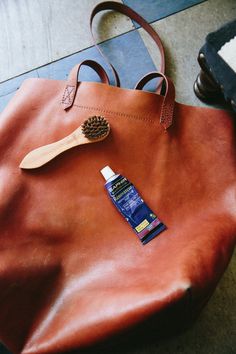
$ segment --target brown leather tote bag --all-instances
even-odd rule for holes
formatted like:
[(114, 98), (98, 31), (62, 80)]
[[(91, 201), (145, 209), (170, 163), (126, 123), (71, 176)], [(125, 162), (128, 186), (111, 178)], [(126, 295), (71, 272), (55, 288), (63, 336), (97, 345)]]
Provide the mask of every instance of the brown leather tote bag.
[[(42, 79), (27, 79), (1, 114), (0, 122), (0, 339), (13, 353), (34, 354), (56, 354), (93, 347), (119, 334), (140, 332), (142, 336), (152, 328), (156, 333), (186, 324), (195, 317), (211, 295), (228, 264), (235, 245), (236, 223), (236, 154), (234, 120), (230, 113), (221, 110), (189, 106), (175, 102), (174, 87), (170, 79), (159, 73), (151, 73), (142, 79), (133, 90), (110, 86), (105, 71), (97, 64), (90, 60), (83, 63), (97, 71), (103, 82), (76, 82), (81, 65), (73, 68), (67, 82)], [(145, 201), (167, 226), (166, 230), (143, 247), (126, 221), (118, 212), (108, 197), (100, 171), (106, 165), (127, 177), (137, 188)], [(111, 132), (104, 141), (73, 148), (62, 154), (44, 166), (34, 170), (21, 170), (19, 165), (24, 156), (35, 148), (63, 138), (79, 126), (84, 120), (93, 115), (102, 115), (110, 122)], [(113, 9), (125, 13), (145, 27), (155, 40), (163, 54), (162, 46), (157, 36), (148, 24), (130, 9), (119, 3), (106, 2), (96, 7), (92, 17), (100, 10)], [(144, 84), (158, 75), (165, 81), (165, 94), (142, 91)]]

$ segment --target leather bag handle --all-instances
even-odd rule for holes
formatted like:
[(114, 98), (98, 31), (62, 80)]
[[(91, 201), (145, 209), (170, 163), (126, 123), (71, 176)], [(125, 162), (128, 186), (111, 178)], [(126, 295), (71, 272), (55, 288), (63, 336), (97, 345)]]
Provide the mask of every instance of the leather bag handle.
[[(175, 87), (171, 79), (166, 76), (162, 73), (158, 72), (151, 72), (146, 75), (142, 77), (138, 83), (136, 84), (135, 89), (140, 90), (142, 90), (145, 85), (151, 80), (155, 78), (161, 77), (164, 79), (165, 85), (165, 92), (161, 110), (160, 120), (160, 124), (164, 127), (165, 130), (169, 128), (172, 124), (173, 122), (173, 118), (175, 99)], [(158, 88), (157, 91), (158, 93)]]
[[(90, 26), (91, 32), (95, 45), (108, 64), (111, 68), (115, 78), (116, 86), (120, 87), (120, 80), (118, 75), (115, 69), (102, 52), (98, 45), (97, 46), (96, 41), (92, 31), (92, 26), (93, 20), (96, 14), (102, 11), (107, 10), (114, 10), (118, 12), (122, 13), (130, 18), (139, 24), (152, 38), (156, 44), (160, 52), (161, 56), (161, 71), (164, 72), (165, 70), (165, 60), (164, 49), (160, 38), (158, 35), (148, 22), (145, 21), (140, 15), (130, 8), (124, 4), (111, 1), (107, 1), (99, 4), (94, 8), (91, 14), (90, 19)], [(75, 66), (71, 71), (67, 81), (66, 86), (63, 93), (62, 102), (64, 109), (70, 108), (73, 104), (76, 93), (78, 82), (78, 76), (80, 69), (82, 65), (86, 65), (90, 67), (96, 71), (100, 77), (103, 83), (110, 84), (109, 79), (105, 71), (100, 64), (92, 60), (86, 60), (81, 63)], [(157, 86), (157, 93), (161, 92), (159, 88), (162, 83), (162, 79)]]
[[(137, 23), (149, 34), (156, 44), (161, 55), (161, 64), (160, 71), (165, 73), (165, 58), (164, 49), (160, 37), (147, 21), (132, 9), (129, 7), (121, 3), (111, 1), (107, 1), (98, 4), (93, 10), (90, 17), (90, 28), (93, 40), (95, 45), (103, 57), (111, 68), (115, 79), (116, 86), (120, 87), (120, 80), (117, 72), (114, 67), (109, 61), (103, 53), (100, 48), (97, 44), (92, 29), (92, 25), (95, 15), (102, 11), (107, 10), (114, 10), (123, 14), (133, 20)], [(158, 87), (160, 86), (162, 82), (158, 83)]]
[(74, 66), (69, 75), (64, 91), (62, 99), (63, 109), (67, 109), (72, 106), (75, 97), (78, 84), (78, 77), (81, 67), (85, 65), (93, 69), (97, 73), (100, 78), (102, 82), (109, 85), (110, 83), (108, 76), (106, 72), (100, 64), (95, 61), (91, 60), (86, 60)]

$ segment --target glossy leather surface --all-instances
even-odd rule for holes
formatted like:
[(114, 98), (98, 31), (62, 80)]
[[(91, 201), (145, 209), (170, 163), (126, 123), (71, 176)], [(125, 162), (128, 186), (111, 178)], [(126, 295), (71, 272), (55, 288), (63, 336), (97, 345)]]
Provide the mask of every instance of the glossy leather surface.
[[(178, 321), (183, 322), (195, 316), (206, 302), (227, 266), (235, 244), (236, 222), (235, 182), (236, 178), (235, 130), (232, 116), (225, 111), (174, 104), (173, 124), (165, 131), (160, 123), (163, 96), (142, 91), (121, 89), (102, 83), (79, 83), (73, 105), (65, 111), (61, 103), (66, 82), (31, 78), (25, 81), (11, 102), (0, 116), (0, 286), (0, 339), (12, 352), (25, 354), (60, 353), (95, 345), (116, 333), (125, 331), (154, 315), (156, 328), (160, 327), (162, 313), (171, 306), (174, 308), (181, 304)], [(144, 247), (127, 223), (112, 204), (104, 188), (104, 181), (99, 171), (106, 165), (130, 179), (149, 206), (169, 228)], [(20, 161), (31, 149), (60, 139), (70, 133), (91, 115), (103, 115), (109, 120), (111, 132), (107, 139), (99, 143), (77, 147), (66, 152), (40, 169), (24, 171), (19, 168)], [(168, 319), (171, 324), (175, 312), (170, 311)]]

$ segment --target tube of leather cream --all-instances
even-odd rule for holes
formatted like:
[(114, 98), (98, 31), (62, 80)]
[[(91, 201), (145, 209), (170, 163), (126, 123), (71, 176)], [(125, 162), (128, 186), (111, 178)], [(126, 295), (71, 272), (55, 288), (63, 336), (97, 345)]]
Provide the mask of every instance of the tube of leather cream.
[(147, 243), (167, 228), (158, 218), (142, 199), (138, 193), (136, 189), (126, 178), (119, 174), (115, 174), (109, 166), (106, 166), (100, 171), (105, 179), (106, 180), (105, 187), (112, 201), (117, 208), (120, 212), (125, 218), (131, 226), (142, 243), (145, 244)]

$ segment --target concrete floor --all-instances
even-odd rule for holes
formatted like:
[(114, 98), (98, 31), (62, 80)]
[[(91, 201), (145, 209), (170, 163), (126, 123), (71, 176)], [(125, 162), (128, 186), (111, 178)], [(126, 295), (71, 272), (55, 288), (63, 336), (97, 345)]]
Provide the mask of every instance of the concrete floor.
[[(29, 71), (28, 76), (43, 76), (64, 79), (72, 65), (88, 55), (97, 58), (97, 54), (88, 31), (89, 13), (98, 0), (40, 0), (36, 1), (24, 0), (19, 1), (5, 0), (0, 2), (0, 83), (0, 102), (2, 109), (14, 93), (18, 86), (25, 77), (24, 73)], [(196, 59), (198, 51), (203, 44), (206, 34), (236, 17), (236, 0), (209, 0), (179, 12), (180, 8), (176, 10), (173, 5), (180, 2), (186, 5), (189, 1), (167, 0), (163, 19), (159, 20), (158, 14), (160, 1), (138, 1), (128, 0), (124, 3), (131, 4), (134, 9), (142, 10), (147, 20), (152, 22), (153, 26), (161, 36), (166, 50), (167, 66), (167, 74), (172, 77), (175, 83), (177, 92), (177, 100), (188, 104), (203, 105), (193, 94), (192, 86), (199, 69)], [(213, 296), (195, 324), (188, 331), (177, 337), (137, 348), (129, 349), (121, 354), (173, 354), (177, 353), (190, 354), (231, 354), (236, 353), (236, 259), (234, 255), (228, 268), (220, 282)], [(111, 14), (104, 16), (98, 16), (94, 28), (98, 35), (99, 41), (104, 41), (103, 48), (118, 69), (125, 87), (131, 87), (138, 77), (154, 68), (153, 62), (158, 66), (159, 58), (155, 47), (143, 30), (136, 30), (132, 21), (118, 14)], [(0, 354), (6, 353), (4, 349), (0, 347)], [(75, 52), (74, 56), (61, 59)], [(55, 60), (60, 60), (55, 63), (49, 64)], [(144, 42), (142, 44), (139, 33)], [(37, 68), (46, 64), (43, 68)]]

